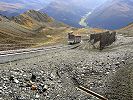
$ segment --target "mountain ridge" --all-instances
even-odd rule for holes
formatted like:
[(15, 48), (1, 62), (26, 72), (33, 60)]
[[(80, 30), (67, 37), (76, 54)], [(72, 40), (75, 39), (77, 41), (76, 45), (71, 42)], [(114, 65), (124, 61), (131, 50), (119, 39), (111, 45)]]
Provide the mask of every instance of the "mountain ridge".
[(0, 14), (1, 14), (8, 17), (16, 16), (20, 14), (25, 12), (26, 11), (31, 9), (38, 10), (42, 8), (47, 6), (51, 1), (54, 1), (52, 0), (1, 0), (0, 3), (1, 7), (0, 5)]
[(39, 26), (37, 27), (41, 26), (42, 23), (45, 23), (54, 22), (54, 19), (53, 19), (46, 14), (45, 13), (41, 13), (37, 11), (33, 10), (29, 10), (27, 11), (22, 14), (21, 14), (18, 16), (13, 17), (12, 20), (19, 24), (29, 27), (34, 27), (34, 26), (36, 27)]
[(91, 27), (96, 27), (108, 29), (119, 29), (127, 25), (131, 22), (133, 21), (133, 16), (132, 18), (133, 14), (132, 15), (133, 11), (133, 1), (131, 0), (117, 0), (115, 1), (110, 1), (105, 3), (107, 4), (103, 4), (106, 6), (102, 6), (97, 9), (93, 12), (92, 13), (89, 17), (87, 21), (88, 25)]
[(104, 2), (105, 1), (107, 0), (98, 0), (92, 1), (86, 0), (82, 1), (84, 0), (67, 0), (69, 1), (63, 0), (56, 0), (52, 2), (46, 7), (45, 7), (39, 11), (43, 12), (47, 13), (47, 14), (57, 20), (65, 23), (73, 27), (82, 27), (79, 23), (80, 19), (81, 21), (82, 16), (86, 15), (85, 14), (93, 9)]
[[(52, 18), (48, 16), (47, 15), (34, 10), (30, 10), (14, 18), (10, 19), (6, 18), (8, 17), (0, 16), (0, 50), (16, 49), (23, 48), (33, 47), (50, 44), (54, 43), (55, 39), (59, 36), (55, 34), (63, 34), (61, 35), (65, 34), (63, 33), (68, 26), (60, 22), (56, 21)], [(62, 28), (62, 29), (59, 28), (63, 27)], [(57, 32), (59, 33), (54, 33)]]

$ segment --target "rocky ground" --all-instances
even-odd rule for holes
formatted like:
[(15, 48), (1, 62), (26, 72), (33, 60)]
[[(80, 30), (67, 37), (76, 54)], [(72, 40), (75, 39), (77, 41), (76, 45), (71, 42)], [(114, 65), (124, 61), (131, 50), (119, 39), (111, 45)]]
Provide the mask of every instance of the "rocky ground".
[(81, 47), (74, 49), (66, 49), (54, 50), (50, 51), (43, 55), (36, 57), (11, 62), (3, 64), (0, 64), (0, 100), (98, 100), (98, 99), (77, 88), (74, 83), (73, 78), (77, 80), (80, 85), (87, 87), (87, 88), (96, 92), (106, 97), (110, 100), (133, 100), (132, 96), (133, 92), (132, 90), (133, 86), (132, 87), (133, 80), (132, 82), (133, 74), (132, 68), (133, 54), (133, 44), (132, 46), (133, 38), (129, 37), (118, 36), (118, 40), (111, 46), (102, 51), (91, 49), (87, 49), (87, 45), (83, 43)]

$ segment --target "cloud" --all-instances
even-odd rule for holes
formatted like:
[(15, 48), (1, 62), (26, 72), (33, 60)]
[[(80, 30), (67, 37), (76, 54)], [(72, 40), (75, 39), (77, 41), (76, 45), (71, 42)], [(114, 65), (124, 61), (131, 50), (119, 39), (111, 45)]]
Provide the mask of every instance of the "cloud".
[(11, 10), (15, 9), (19, 9), (23, 7), (22, 5), (18, 3), (12, 4), (10, 3), (0, 2), (0, 10), (3, 11)]

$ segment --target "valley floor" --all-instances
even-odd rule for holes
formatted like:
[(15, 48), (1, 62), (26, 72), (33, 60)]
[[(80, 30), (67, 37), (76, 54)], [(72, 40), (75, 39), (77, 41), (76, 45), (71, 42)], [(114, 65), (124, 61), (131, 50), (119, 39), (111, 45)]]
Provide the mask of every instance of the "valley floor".
[(93, 11), (89, 12), (83, 16), (79, 22), (79, 26), (80, 25), (83, 27), (89, 27), (87, 24), (86, 20), (87, 20), (90, 15), (91, 15), (92, 12)]
[[(75, 49), (63, 49), (65, 48), (55, 50), (51, 50), (40, 56), (35, 57), (11, 62), (2, 64), (0, 64), (0, 100), (38, 100), (98, 100), (98, 99), (78, 89), (73, 82), (72, 77), (76, 78), (80, 85), (82, 85), (106, 97), (110, 100), (133, 100), (132, 94), (133, 94), (132, 88), (133, 80), (132, 82), (133, 74), (132, 64), (133, 60), (133, 44), (132, 46), (133, 38), (131, 37), (124, 37), (120, 34), (117, 41), (114, 44), (102, 51), (90, 49), (90, 45), (84, 42), (81, 45), (81, 46)], [(36, 76), (32, 86), (27, 86), (32, 83), (28, 80), (31, 80), (32, 74)], [(43, 85), (46, 87), (46, 91), (42, 91)], [(32, 89), (34, 85), (35, 89)], [(13, 78), (13, 80), (10, 79)]]

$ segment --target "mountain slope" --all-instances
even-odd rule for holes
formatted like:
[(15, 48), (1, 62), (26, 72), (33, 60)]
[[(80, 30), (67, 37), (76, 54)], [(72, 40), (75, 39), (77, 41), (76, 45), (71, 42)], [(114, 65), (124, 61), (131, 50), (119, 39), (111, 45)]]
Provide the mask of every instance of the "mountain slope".
[(0, 16), (0, 50), (11, 49), (25, 48), (33, 46), (39, 46), (48, 44), (55, 43), (56, 37), (60, 34), (64, 35), (63, 34), (63, 31), (64, 33), (66, 27), (68, 27), (67, 25), (60, 23), (56, 21), (52, 18), (48, 16), (47, 15), (34, 10), (32, 10), (25, 12), (25, 13), (13, 18), (12, 20), (5, 18), (7, 17)]
[(44, 26), (46, 22), (46, 24), (53, 22), (55, 21), (50, 17), (43, 13), (41, 13), (37, 11), (33, 10), (30, 10), (18, 16), (14, 17), (13, 16), (13, 21), (14, 21), (19, 24), (29, 27), (34, 28), (32, 27), (37, 27)]
[(131, 0), (117, 0), (113, 1), (115, 0), (111, 1), (113, 0), (106, 2), (105, 4), (97, 9), (93, 12), (92, 13), (89, 17), (87, 21), (88, 25), (92, 27), (98, 27), (108, 29), (118, 29), (123, 27), (124, 26), (129, 25), (127, 24), (133, 21), (133, 1)]
[(0, 0), (0, 14), (4, 15), (5, 16), (9, 16), (9, 17), (18, 15), (30, 9), (38, 10), (44, 8), (42, 7), (46, 7), (51, 1), (52, 3), (52, 0)]
[(66, 0), (68, 1), (64, 0), (56, 0), (52, 2), (46, 7), (43, 7), (45, 8), (40, 10), (41, 12), (45, 12), (46, 13), (52, 17), (57, 20), (65, 23), (72, 26), (77, 27), (82, 27), (79, 24), (79, 22), (82, 16), (84, 15), (99, 5), (106, 1), (107, 0)]
[(119, 30), (128, 30), (126, 31), (131, 30), (129, 31), (133, 30), (133, 23), (130, 23), (128, 26), (124, 27), (121, 29)]
[[(31, 36), (34, 34), (36, 34), (30, 30), (29, 30), (25, 28), (20, 25), (13, 22), (8, 19), (1, 17), (0, 19), (2, 19), (0, 22), (0, 44), (2, 44), (6, 45), (7, 44), (11, 44), (15, 45), (14, 44), (16, 45), (21, 44), (25, 44), (25, 45), (29, 43), (29, 45), (30, 45), (32, 41)], [(4, 47), (3, 45), (2, 45), (1, 50), (3, 46)]]
[(122, 29), (117, 30), (118, 33), (123, 34), (127, 36), (133, 36), (133, 23), (131, 23), (125, 27), (121, 28)]

